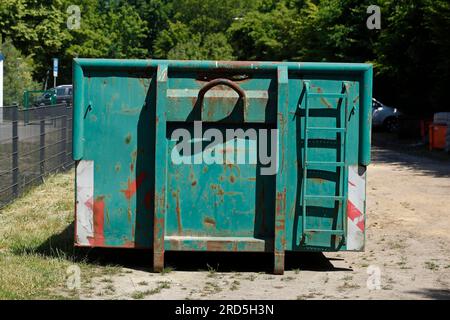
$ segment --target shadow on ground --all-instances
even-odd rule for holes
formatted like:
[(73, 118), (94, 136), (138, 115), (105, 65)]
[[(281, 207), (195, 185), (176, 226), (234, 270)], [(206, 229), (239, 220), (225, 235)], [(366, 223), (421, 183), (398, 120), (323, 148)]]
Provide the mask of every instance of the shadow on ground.
[(422, 298), (432, 299), (437, 300), (450, 300), (450, 289), (431, 289), (427, 288), (429, 289), (425, 289), (417, 291), (412, 291), (408, 292), (408, 293), (420, 296)]
[(425, 174), (437, 177), (450, 177), (450, 156), (443, 151), (429, 151), (426, 145), (419, 142), (407, 142), (399, 140), (393, 134), (388, 134), (374, 133), (372, 137), (372, 161), (375, 163), (396, 164), (400, 166), (417, 170)]
[[(74, 225), (72, 222), (64, 231), (49, 238), (37, 248), (36, 252), (50, 257), (60, 257), (63, 253), (68, 259), (78, 262), (83, 261), (103, 265), (116, 265), (137, 270), (152, 271), (152, 251), (148, 249), (75, 248), (73, 244)], [(273, 272), (273, 253), (209, 252), (165, 252), (165, 266), (178, 271), (196, 271), (213, 269), (220, 272)], [(286, 252), (285, 265), (285, 271), (298, 269), (312, 271), (352, 271), (352, 269), (334, 267), (331, 261), (341, 259), (328, 259), (322, 252)]]

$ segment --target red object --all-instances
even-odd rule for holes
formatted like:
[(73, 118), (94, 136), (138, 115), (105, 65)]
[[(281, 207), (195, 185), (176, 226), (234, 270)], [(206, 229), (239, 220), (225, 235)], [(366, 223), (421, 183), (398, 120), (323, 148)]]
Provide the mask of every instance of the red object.
[(429, 141), (430, 139), (429, 146), (430, 150), (435, 149), (444, 149), (446, 145), (446, 139), (447, 125), (439, 124), (431, 124), (429, 127)]

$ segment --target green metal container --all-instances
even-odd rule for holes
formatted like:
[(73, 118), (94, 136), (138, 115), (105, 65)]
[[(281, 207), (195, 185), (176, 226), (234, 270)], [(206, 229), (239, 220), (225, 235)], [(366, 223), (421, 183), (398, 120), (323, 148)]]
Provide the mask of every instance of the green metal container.
[(155, 272), (164, 267), (164, 252), (168, 250), (274, 252), (274, 273), (284, 273), (284, 251), (360, 251), (364, 249), (365, 198), (366, 168), (370, 161), (372, 66), (367, 64), (260, 62), (74, 59), (74, 99), (73, 154), (76, 161), (76, 246), (152, 248)]

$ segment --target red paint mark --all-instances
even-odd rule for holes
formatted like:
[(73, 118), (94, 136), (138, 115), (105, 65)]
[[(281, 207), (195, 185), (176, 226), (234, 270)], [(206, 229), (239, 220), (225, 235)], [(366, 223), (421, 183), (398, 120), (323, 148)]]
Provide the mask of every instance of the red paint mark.
[(137, 190), (144, 180), (146, 176), (146, 174), (147, 173), (143, 172), (139, 174), (139, 175), (135, 180), (131, 182), (129, 180), (127, 189), (123, 190), (120, 191), (123, 192), (125, 196), (128, 200), (135, 194)]
[(347, 212), (348, 218), (349, 218), (356, 223), (357, 227), (362, 231), (364, 231), (365, 226), (364, 225), (364, 221), (362, 213), (357, 209), (351, 201), (347, 201)]
[(351, 186), (356, 187), (356, 184), (352, 183), (354, 182), (349, 181), (348, 182)]
[(134, 163), (131, 163), (130, 168), (131, 171), (134, 171)]
[(92, 211), (93, 209), (93, 199), (91, 196), (84, 204), (88, 209)]
[(94, 223), (94, 238), (88, 239), (91, 246), (104, 246), (104, 222), (105, 208), (104, 199), (103, 197), (99, 197), (94, 201), (93, 205)]

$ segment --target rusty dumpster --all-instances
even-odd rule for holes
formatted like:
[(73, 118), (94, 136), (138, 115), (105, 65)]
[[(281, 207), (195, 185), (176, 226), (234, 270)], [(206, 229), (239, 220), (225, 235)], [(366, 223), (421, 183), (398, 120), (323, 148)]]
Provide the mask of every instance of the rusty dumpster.
[(272, 62), (75, 59), (73, 64), (74, 104), (73, 127), (73, 156), (76, 163), (76, 201), (75, 246), (153, 249), (153, 270), (160, 271), (164, 268), (164, 251), (233, 251), (273, 253), (275, 274), (283, 274), (285, 251), (360, 251), (364, 249), (365, 236), (366, 168), (370, 162), (372, 78), (372, 66), (366, 64)]

